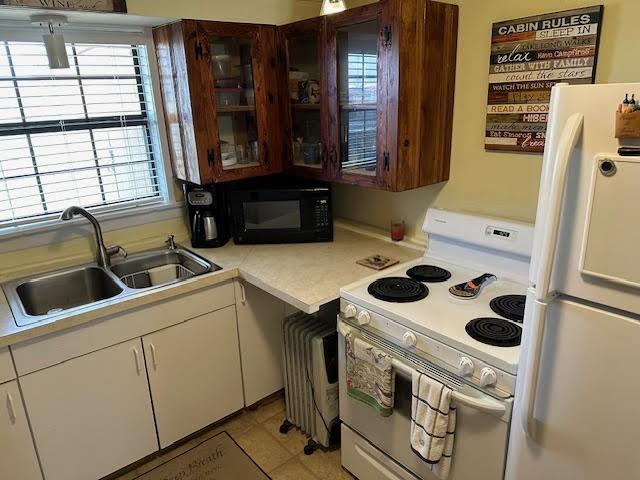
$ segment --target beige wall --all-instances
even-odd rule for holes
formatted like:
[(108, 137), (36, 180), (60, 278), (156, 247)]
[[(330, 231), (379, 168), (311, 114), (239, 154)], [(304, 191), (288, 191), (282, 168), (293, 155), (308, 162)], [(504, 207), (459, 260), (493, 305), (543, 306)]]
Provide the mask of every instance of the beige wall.
[[(176, 18), (191, 18), (227, 21), (274, 24), (282, 24), (306, 18), (318, 16), (322, 0), (181, 0), (127, 0), (128, 11), (132, 14), (147, 16), (160, 16)], [(346, 0), (349, 7), (353, 7), (372, 2), (372, 0)]]
[(281, 24), (297, 19), (308, 18), (318, 14), (320, 7), (320, 0), (181, 0), (127, 0), (128, 13), (146, 16), (158, 16), (178, 18), (191, 18), (226, 21), (273, 24)]
[(597, 73), (597, 82), (603, 83), (640, 81), (640, 61), (637, 61), (640, 36), (637, 20), (640, 16), (640, 0), (511, 0), (459, 0), (450, 2), (460, 4), (460, 17), (451, 178), (447, 183), (397, 194), (373, 191), (351, 186), (335, 186), (336, 211), (338, 215), (388, 229), (390, 219), (404, 219), (409, 226), (409, 236), (421, 236), (419, 231), (427, 208), (431, 206), (464, 210), (525, 221), (534, 221), (541, 166), (541, 155), (485, 152), (483, 145), (488, 77), (488, 64), (492, 22), (598, 4), (605, 4), (604, 23)]

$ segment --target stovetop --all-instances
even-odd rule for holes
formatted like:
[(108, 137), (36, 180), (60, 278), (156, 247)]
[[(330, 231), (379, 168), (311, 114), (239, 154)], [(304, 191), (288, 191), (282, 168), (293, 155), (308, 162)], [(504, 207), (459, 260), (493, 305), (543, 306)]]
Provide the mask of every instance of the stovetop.
[[(491, 307), (492, 300), (507, 295), (526, 295), (526, 286), (498, 275), (498, 280), (486, 286), (477, 298), (470, 300), (463, 300), (452, 297), (448, 290), (450, 286), (466, 282), (484, 273), (495, 273), (488, 271), (480, 271), (467, 268), (434, 258), (427, 256), (423, 258), (378, 273), (361, 282), (344, 287), (341, 291), (342, 298), (360, 307), (384, 316), (412, 330), (428, 336), (509, 373), (516, 374), (520, 352), (520, 346), (504, 346), (492, 345), (478, 341), (467, 332), (467, 326), (472, 320), (484, 318), (501, 318), (507, 323), (502, 326), (507, 330), (519, 331), (522, 326), (507, 317), (498, 315)], [(446, 281), (423, 283), (429, 294), (416, 301), (399, 303), (391, 302), (376, 298), (368, 292), (370, 285), (377, 280), (388, 277), (409, 278), (406, 271), (418, 265), (431, 265), (447, 270), (452, 274)], [(498, 333), (504, 336), (505, 332), (498, 327)], [(488, 326), (480, 324), (481, 329)]]

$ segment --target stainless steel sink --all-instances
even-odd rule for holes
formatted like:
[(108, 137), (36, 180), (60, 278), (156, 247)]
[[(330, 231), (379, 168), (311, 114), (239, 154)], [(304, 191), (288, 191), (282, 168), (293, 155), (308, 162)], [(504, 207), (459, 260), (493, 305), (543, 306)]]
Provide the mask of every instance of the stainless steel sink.
[(52, 318), (62, 318), (79, 312), (84, 309), (94, 308), (102, 302), (136, 295), (140, 291), (180, 282), (192, 277), (219, 270), (219, 266), (211, 263), (187, 250), (177, 247), (171, 241), (171, 246), (134, 255), (115, 263), (109, 268), (104, 268), (95, 264), (63, 270), (7, 283), (2, 285), (17, 325), (24, 326)]
[(88, 266), (44, 275), (36, 278), (14, 282), (5, 286), (5, 292), (16, 317), (16, 322), (20, 327), (40, 320), (38, 317), (55, 315), (90, 304), (94, 304), (118, 296), (125, 291), (119, 280), (102, 268), (95, 266)]
[(111, 270), (129, 289), (143, 289), (161, 286), (182, 281), (192, 277), (221, 269), (222, 268), (209, 262), (186, 250), (178, 248), (166, 248), (168, 249), (151, 251), (131, 256), (112, 265)]

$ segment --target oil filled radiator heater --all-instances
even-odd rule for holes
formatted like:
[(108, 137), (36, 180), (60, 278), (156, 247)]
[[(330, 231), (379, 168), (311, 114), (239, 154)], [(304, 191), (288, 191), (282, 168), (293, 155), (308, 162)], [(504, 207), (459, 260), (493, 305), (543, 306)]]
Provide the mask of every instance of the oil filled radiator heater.
[(292, 427), (296, 426), (309, 435), (310, 439), (304, 451), (308, 455), (312, 454), (320, 445), (329, 447), (332, 437), (332, 432), (338, 424), (339, 410), (339, 397), (336, 316), (331, 309), (311, 315), (300, 312), (285, 318), (282, 329), (282, 345), (285, 382), (286, 419), (280, 428), (281, 433), (287, 433)]

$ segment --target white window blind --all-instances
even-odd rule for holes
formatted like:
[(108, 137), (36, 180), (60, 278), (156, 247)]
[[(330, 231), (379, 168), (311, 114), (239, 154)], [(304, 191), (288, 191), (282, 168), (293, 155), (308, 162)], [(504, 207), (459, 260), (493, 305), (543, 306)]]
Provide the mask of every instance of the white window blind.
[(39, 220), (58, 213), (71, 205), (87, 207), (126, 207), (144, 202), (162, 200), (160, 164), (154, 151), (153, 106), (147, 51), (145, 45), (66, 44), (71, 68), (60, 70), (49, 69), (44, 45), (40, 42), (22, 42), (0, 41), (0, 227)]
[(343, 169), (364, 169), (374, 172), (377, 161), (376, 137), (377, 123), (377, 112), (376, 108), (377, 96), (377, 54), (357, 53), (349, 53), (347, 57), (348, 83), (348, 108), (344, 109), (342, 122), (346, 129), (344, 141), (347, 147), (342, 163)]

